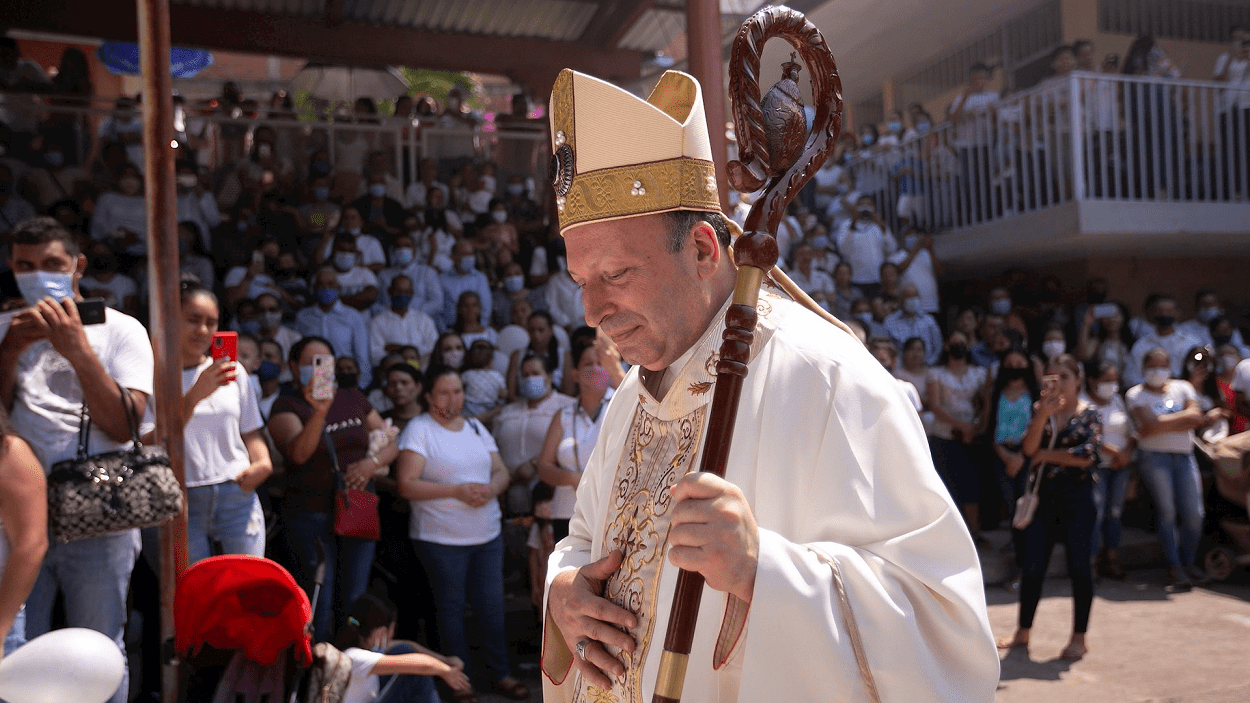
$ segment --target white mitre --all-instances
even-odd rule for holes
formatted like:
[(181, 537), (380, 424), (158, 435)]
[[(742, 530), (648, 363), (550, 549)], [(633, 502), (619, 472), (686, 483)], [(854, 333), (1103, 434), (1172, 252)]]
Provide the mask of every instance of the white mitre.
[(549, 104), (553, 150), (553, 177), (561, 234), (574, 227), (588, 223), (679, 210), (720, 212), (721, 207), (700, 85), (691, 75), (675, 71), (666, 71), (647, 100), (591, 76), (565, 69), (558, 75)]

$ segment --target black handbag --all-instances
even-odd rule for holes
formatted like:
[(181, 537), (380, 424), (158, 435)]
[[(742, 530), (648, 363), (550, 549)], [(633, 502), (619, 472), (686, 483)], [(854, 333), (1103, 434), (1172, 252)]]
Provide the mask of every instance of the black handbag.
[(65, 543), (133, 528), (160, 525), (183, 511), (184, 497), (182, 489), (172, 470), (168, 454), (163, 447), (145, 446), (139, 440), (138, 421), (130, 391), (119, 386), (132, 439), (131, 448), (90, 456), (88, 447), (91, 421), (84, 403), (81, 415), (76, 458), (54, 463), (48, 477), (48, 521), (52, 539)]

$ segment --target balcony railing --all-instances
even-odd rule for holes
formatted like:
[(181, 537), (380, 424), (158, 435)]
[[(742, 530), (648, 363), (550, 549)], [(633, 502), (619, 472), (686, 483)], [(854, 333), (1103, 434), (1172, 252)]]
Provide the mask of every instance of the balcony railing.
[[(1002, 100), (995, 111), (941, 126), (929, 134), (852, 160), (850, 167), (859, 190), (873, 195), (895, 229), (907, 220), (930, 231), (966, 228), (1076, 201), (1099, 200), (1134, 201), (1248, 202), (1250, 193), (1250, 85), (1140, 77), (1078, 72)], [(906, 212), (898, 213), (899, 196), (908, 194)]]

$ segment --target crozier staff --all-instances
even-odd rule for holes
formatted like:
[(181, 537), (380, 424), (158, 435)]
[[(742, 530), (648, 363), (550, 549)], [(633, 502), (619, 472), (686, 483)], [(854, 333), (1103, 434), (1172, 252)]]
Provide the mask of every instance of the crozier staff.
[(705, 439), (724, 319), (735, 277), (728, 227), (720, 209), (699, 84), (687, 74), (667, 72), (646, 102), (592, 77), (566, 70), (556, 79), (551, 106), (557, 202), (570, 275), (583, 289), (587, 324), (603, 329), (633, 366), (606, 412), (601, 433), (580, 483), (569, 536), (560, 542), (549, 564), (542, 663), (546, 701), (651, 699), (678, 568), (697, 571), (707, 580), (682, 698), (689, 701), (830, 700), (835, 687), (846, 701), (866, 698), (833, 575), (839, 573), (882, 700), (990, 701), (997, 683), (998, 661), (987, 620), (979, 566), (970, 537), (932, 466), (920, 421), (887, 373), (856, 340), (770, 288), (763, 292), (725, 479), (692, 472)]

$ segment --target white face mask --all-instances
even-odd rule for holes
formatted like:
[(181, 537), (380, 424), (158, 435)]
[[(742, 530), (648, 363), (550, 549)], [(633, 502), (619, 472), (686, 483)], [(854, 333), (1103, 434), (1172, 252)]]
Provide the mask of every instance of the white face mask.
[(1052, 359), (1061, 355), (1066, 352), (1066, 343), (1062, 340), (1049, 340), (1042, 343), (1042, 351), (1045, 356)]
[(1232, 354), (1225, 354), (1220, 356), (1221, 365), (1223, 369), (1228, 370), (1235, 368), (1241, 360), (1239, 356)]
[(1169, 368), (1148, 368), (1143, 371), (1143, 378), (1147, 386), (1159, 387), (1163, 385), (1171, 378), (1171, 373)]
[(1118, 383), (1114, 382), (1102, 382), (1096, 385), (1096, 392), (1100, 398), (1108, 399), (1114, 396), (1118, 391)]
[(414, 249), (406, 247), (393, 249), (392, 256), (392, 261), (394, 266), (406, 266), (412, 262), (414, 258)]
[(507, 211), (497, 210), (491, 212), (493, 220), (497, 223), (503, 223), (507, 221), (508, 216)]

